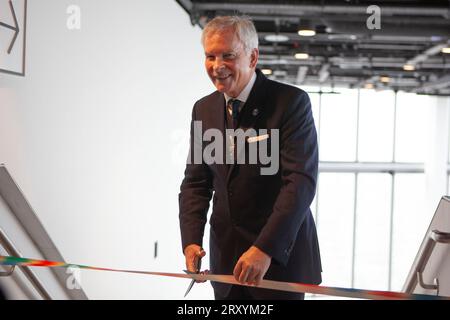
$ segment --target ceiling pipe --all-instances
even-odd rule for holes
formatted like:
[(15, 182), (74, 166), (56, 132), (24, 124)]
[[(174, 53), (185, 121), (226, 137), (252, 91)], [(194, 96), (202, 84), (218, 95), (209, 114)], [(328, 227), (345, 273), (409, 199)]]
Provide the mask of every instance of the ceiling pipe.
[(407, 61), (407, 64), (415, 66), (415, 65), (428, 59), (428, 58), (437, 54), (440, 53), (441, 49), (447, 46), (447, 44), (443, 43), (445, 44), (439, 44), (432, 47), (417, 55), (413, 58)]
[[(356, 6), (352, 5), (342, 6), (335, 6), (327, 5), (323, 6), (315, 5), (299, 5), (265, 4), (250, 4), (228, 3), (193, 3), (193, 10), (207, 11), (216, 10), (235, 11), (239, 11), (246, 14), (259, 14), (282, 15), (287, 15), (289, 16), (296, 15), (300, 16), (314, 14), (327, 14), (331, 13), (336, 14), (362, 14), (367, 15), (367, 6)], [(397, 6), (383, 6), (379, 6), (383, 15), (399, 15), (438, 16), (448, 18), (450, 15), (449, 8), (445, 6), (441, 7), (428, 8)]]
[(306, 77), (308, 71), (308, 67), (306, 66), (300, 66), (298, 69), (296, 80), (296, 84), (299, 85), (303, 83)]
[(324, 82), (327, 80), (330, 74), (328, 70), (330, 66), (331, 65), (327, 63), (322, 66), (318, 73), (319, 78), (319, 82), (323, 83)]

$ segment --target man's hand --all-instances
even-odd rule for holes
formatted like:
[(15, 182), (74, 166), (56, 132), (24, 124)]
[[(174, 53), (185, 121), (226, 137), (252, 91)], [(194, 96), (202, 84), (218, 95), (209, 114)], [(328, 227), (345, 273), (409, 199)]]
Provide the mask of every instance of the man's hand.
[(233, 272), (235, 279), (242, 284), (246, 284), (259, 285), (266, 273), (271, 263), (271, 257), (256, 247), (252, 246), (241, 256), (236, 265)]
[[(189, 245), (185, 248), (184, 253), (186, 261), (186, 267), (189, 272), (197, 273), (200, 272), (201, 264), (201, 260), (206, 254), (206, 252), (199, 245), (195, 244), (190, 244), (192, 245)], [(204, 281), (195, 281), (198, 282), (206, 282)]]

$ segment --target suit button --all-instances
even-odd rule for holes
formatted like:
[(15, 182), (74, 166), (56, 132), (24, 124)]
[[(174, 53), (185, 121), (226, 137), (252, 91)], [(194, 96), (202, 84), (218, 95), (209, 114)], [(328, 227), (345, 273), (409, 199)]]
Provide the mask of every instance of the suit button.
[(229, 191), (228, 195), (229, 193), (229, 197), (232, 197), (233, 196), (233, 192)]

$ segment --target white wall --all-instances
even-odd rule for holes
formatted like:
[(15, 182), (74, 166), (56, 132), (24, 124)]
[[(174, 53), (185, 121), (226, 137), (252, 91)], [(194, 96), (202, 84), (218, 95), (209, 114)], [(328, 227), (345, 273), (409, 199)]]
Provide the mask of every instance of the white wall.
[[(178, 193), (187, 154), (187, 137), (192, 106), (195, 100), (214, 90), (204, 70), (199, 28), (191, 26), (188, 16), (175, 1), (121, 0), (28, 0), (27, 67), (25, 78), (0, 73), (0, 163), (5, 163), (66, 260), (70, 262), (108, 267), (179, 272), (184, 268), (178, 225)], [(181, 299), (189, 281), (93, 271), (82, 271), (81, 283), (89, 298), (144, 298)], [(67, 30), (68, 5), (78, 5), (81, 10), (81, 30)], [(210, 285), (194, 287), (189, 298), (213, 298)], [(153, 258), (154, 241), (159, 242), (159, 257)]]

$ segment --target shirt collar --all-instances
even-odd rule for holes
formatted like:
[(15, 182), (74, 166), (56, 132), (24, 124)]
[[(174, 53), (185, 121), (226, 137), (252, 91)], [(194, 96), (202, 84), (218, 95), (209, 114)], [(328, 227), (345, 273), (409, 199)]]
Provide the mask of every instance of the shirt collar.
[[(241, 101), (241, 107), (246, 102), (250, 94), (252, 88), (256, 80), (256, 72), (253, 72), (252, 76), (250, 80), (247, 84), (246, 86), (237, 97), (234, 98)], [(226, 104), (228, 104), (228, 101), (233, 98), (224, 93)]]

